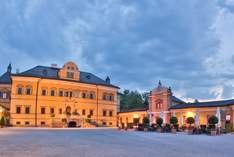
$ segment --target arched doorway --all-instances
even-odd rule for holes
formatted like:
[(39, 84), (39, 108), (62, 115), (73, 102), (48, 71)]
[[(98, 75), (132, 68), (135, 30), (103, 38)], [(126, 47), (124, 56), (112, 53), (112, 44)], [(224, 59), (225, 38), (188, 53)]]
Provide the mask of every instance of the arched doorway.
[(77, 127), (77, 125), (76, 121), (71, 121), (68, 123), (68, 127), (71, 127), (69, 128), (73, 127)]

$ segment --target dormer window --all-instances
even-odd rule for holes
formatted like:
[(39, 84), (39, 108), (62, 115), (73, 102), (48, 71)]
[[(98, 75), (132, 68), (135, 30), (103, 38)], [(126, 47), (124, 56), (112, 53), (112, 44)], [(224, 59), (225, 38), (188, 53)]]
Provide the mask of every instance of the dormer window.
[(59, 77), (65, 79), (70, 79), (79, 81), (80, 79), (80, 72), (76, 64), (72, 62), (66, 62), (68, 63), (64, 64), (63, 68), (59, 71)]

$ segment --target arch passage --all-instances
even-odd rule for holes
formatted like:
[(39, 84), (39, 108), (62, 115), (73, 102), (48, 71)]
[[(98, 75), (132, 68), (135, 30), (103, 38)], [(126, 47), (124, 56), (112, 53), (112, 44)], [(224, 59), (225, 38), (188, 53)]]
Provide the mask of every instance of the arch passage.
[(75, 121), (71, 121), (68, 123), (68, 127), (77, 127), (77, 123)]

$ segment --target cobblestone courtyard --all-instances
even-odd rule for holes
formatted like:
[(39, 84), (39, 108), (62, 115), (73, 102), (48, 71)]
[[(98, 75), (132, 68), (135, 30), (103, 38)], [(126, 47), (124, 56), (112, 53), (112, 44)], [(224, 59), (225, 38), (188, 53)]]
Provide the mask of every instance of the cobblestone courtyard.
[(234, 157), (234, 135), (225, 135), (213, 137), (205, 135), (201, 135), (169, 134), (162, 134), (151, 132), (131, 132), (119, 131), (112, 129), (91, 129), (89, 130), (79, 129), (27, 129), (5, 128), (0, 130), (0, 157), (143, 157), (170, 157), (174, 156), (183, 157)]

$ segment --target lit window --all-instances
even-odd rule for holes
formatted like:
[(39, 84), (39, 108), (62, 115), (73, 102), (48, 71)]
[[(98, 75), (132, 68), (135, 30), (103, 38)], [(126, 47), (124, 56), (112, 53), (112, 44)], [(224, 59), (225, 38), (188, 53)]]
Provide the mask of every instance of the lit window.
[(3, 99), (7, 99), (7, 93), (2, 93), (2, 97)]

